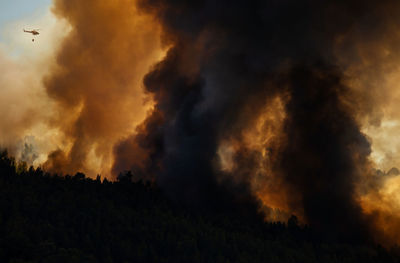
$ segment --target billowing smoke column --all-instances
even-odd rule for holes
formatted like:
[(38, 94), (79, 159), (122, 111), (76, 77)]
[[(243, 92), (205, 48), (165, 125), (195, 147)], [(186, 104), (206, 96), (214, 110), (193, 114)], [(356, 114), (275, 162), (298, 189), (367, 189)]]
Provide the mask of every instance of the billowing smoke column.
[(379, 126), (384, 95), (380, 95), (380, 80), (387, 87), (386, 72), (393, 73), (400, 58), (398, 33), (400, 4), (395, 0), (372, 1), (318, 1), (314, 0), (228, 1), (131, 0), (101, 1), (55, 0), (54, 12), (71, 25), (71, 32), (64, 41), (57, 56), (57, 65), (44, 81), (47, 93), (56, 104), (57, 114), (52, 117), (51, 125), (65, 137), (58, 151), (52, 152), (44, 166), (49, 170), (66, 173), (79, 171), (108, 173), (111, 169), (113, 176), (130, 169), (135, 177), (155, 180), (177, 202), (196, 209), (235, 211), (251, 216), (263, 210), (268, 218), (276, 218), (275, 207), (297, 215), (304, 221), (334, 238), (342, 238), (355, 241), (374, 239), (370, 233), (386, 214), (376, 216), (379, 209), (372, 205), (384, 199), (370, 176), (370, 143), (360, 129), (365, 124)]
[(346, 93), (347, 87), (341, 83), (341, 74), (334, 68), (320, 64), (316, 64), (309, 67), (294, 68), (284, 81), (289, 81), (289, 91), (290, 97), (286, 107), (287, 118), (284, 124), (284, 129), (286, 140), (281, 150), (277, 170), (282, 171), (281, 175), (289, 188), (293, 197), (290, 201), (291, 208), (303, 207), (306, 221), (315, 227), (326, 230), (333, 234), (355, 240), (368, 240), (369, 236), (366, 219), (362, 214), (362, 209), (356, 201), (355, 185), (367, 171), (369, 162), (367, 158), (371, 152), (369, 143), (342, 102), (340, 96)]
[[(137, 134), (116, 145), (114, 170), (131, 169), (140, 174), (153, 175), (172, 197), (190, 205), (223, 206), (247, 202), (253, 198), (250, 190), (259, 162), (271, 161), (273, 173), (258, 174), (274, 180), (281, 185), (280, 190), (286, 193), (287, 208), (299, 213), (308, 222), (317, 228), (329, 232), (332, 236), (356, 240), (365, 240), (369, 234), (368, 221), (356, 199), (356, 184), (369, 167), (370, 144), (361, 131), (355, 115), (370, 110), (360, 106), (364, 101), (349, 89), (343, 68), (338, 67), (337, 47), (341, 41), (349, 45), (357, 45), (344, 39), (351, 30), (368, 32), (369, 27), (382, 27), (388, 9), (400, 10), (398, 4), (393, 1), (269, 1), (179, 1), (141, 0), (140, 7), (156, 16), (163, 27), (163, 41), (171, 46), (165, 59), (154, 67), (144, 80), (146, 91), (153, 95), (155, 103), (153, 112), (137, 130)], [(276, 137), (276, 142), (266, 155), (248, 148), (240, 143), (244, 132), (276, 98), (281, 100), (285, 114), (280, 132)], [(239, 146), (233, 146), (232, 157), (234, 169), (223, 170), (219, 165), (221, 157), (218, 152), (223, 141), (235, 141)]]
[(57, 103), (58, 113), (53, 117), (52, 125), (58, 128), (65, 138), (59, 145), (60, 149), (51, 153), (45, 165), (45, 169), (61, 173), (73, 173), (79, 170), (90, 174), (97, 173), (108, 174), (112, 163), (112, 148), (114, 143), (132, 132), (136, 124), (142, 121), (149, 106), (144, 106), (144, 96), (141, 88), (143, 75), (147, 72), (151, 64), (155, 63), (162, 54), (160, 46), (159, 33), (159, 27), (152, 18), (138, 11), (134, 0), (103, 1), (55, 0), (53, 9), (55, 14), (61, 18), (66, 19), (72, 28), (70, 33), (64, 40), (57, 57), (57, 65), (44, 81), (48, 95)]

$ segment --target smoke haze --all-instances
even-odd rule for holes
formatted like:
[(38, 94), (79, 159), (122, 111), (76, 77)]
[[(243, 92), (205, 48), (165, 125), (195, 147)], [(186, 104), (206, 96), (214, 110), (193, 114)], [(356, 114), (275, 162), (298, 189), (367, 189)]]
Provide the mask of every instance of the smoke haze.
[[(2, 148), (7, 148), (12, 155), (31, 164), (39, 165), (47, 159), (47, 153), (54, 149), (54, 144), (59, 141), (60, 137), (57, 130), (49, 127), (48, 122), (54, 111), (54, 103), (46, 96), (46, 92), (42, 84), (42, 78), (55, 64), (53, 57), (61, 40), (69, 30), (68, 25), (56, 19), (49, 9), (42, 13), (9, 23), (2, 28), (2, 42), (0, 42), (0, 69), (2, 73), (0, 77), (0, 144)], [(32, 44), (30, 35), (22, 33), (22, 29), (31, 23), (43, 28), (43, 37)]]
[[(396, 190), (400, 184), (398, 177), (378, 175), (373, 168), (386, 170), (399, 165), (400, 144), (396, 135), (399, 130), (398, 90), (400, 51), (400, 3), (390, 0), (378, 1), (251, 1), (206, 1), (134, 0), (100, 1), (54, 0), (53, 11), (60, 21), (68, 23), (70, 29), (57, 48), (57, 53), (45, 74), (40, 74), (35, 83), (43, 91), (26, 104), (13, 93), (30, 93), (12, 88), (20, 86), (14, 79), (29, 81), (11, 72), (21, 71), (1, 53), (0, 67), (10, 71), (8, 79), (0, 78), (5, 100), (0, 109), (1, 122), (3, 146), (11, 148), (18, 144), (23, 159), (30, 160), (47, 153), (41, 163), (47, 170), (65, 174), (82, 171), (92, 175), (99, 173), (114, 178), (121, 172), (131, 170), (135, 179), (143, 178), (154, 180), (177, 203), (203, 211), (238, 211), (244, 215), (261, 215), (270, 220), (283, 220), (293, 212), (303, 221), (331, 237), (355, 241), (377, 241), (391, 243), (400, 241), (389, 229), (399, 229), (398, 218), (392, 215), (398, 210)], [(34, 145), (38, 138), (25, 137), (32, 143), (17, 143), (15, 139), (30, 135), (26, 130), (39, 123), (54, 135), (44, 151)], [(15, 98), (15, 105), (24, 105), (13, 110), (10, 98)], [(5, 125), (9, 122), (16, 128), (8, 130)], [(51, 104), (51, 111), (39, 110)]]

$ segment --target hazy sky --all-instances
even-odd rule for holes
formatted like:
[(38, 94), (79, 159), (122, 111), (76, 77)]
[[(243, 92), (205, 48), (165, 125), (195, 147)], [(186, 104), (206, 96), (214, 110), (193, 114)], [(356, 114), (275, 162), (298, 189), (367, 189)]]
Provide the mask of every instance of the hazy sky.
[(0, 0), (0, 27), (1, 27), (10, 22), (20, 19), (24, 17), (29, 16), (37, 12), (41, 12), (47, 8), (45, 7), (50, 6), (51, 0)]
[[(57, 33), (53, 31), (57, 21), (50, 11), (52, 0), (0, 0), (0, 51), (7, 54), (8, 57), (12, 56), (31, 55), (35, 54), (42, 57), (44, 56), (43, 52), (49, 49), (50, 42), (50, 38), (53, 39)], [(35, 29), (40, 29), (40, 36), (34, 37), (36, 46), (32, 42), (33, 36), (22, 32), (22, 29), (30, 30)]]

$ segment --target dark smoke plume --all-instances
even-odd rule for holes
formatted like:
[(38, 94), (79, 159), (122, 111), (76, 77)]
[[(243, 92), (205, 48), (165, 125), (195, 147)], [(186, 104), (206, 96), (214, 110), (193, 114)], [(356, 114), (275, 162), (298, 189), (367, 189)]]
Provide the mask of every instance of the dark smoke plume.
[(280, 155), (276, 168), (282, 172), (282, 176), (296, 198), (289, 201), (293, 209), (301, 206), (304, 210), (304, 215), (308, 223), (320, 229), (327, 230), (336, 237), (345, 237), (353, 240), (364, 241), (369, 239), (366, 217), (362, 213), (362, 209), (356, 201), (355, 186), (365, 172), (369, 162), (367, 158), (370, 153), (370, 145), (365, 136), (359, 131), (359, 127), (349, 113), (340, 98), (341, 94), (345, 94), (347, 87), (342, 84), (340, 73), (334, 68), (318, 64), (307, 67), (294, 68), (285, 78), (284, 82), (288, 81), (290, 98), (286, 106), (287, 118), (284, 125), (284, 129), (287, 139)]
[(256, 153), (246, 152), (246, 146), (236, 152), (234, 157), (236, 169), (230, 173), (219, 170), (217, 154), (221, 141), (228, 139), (239, 141), (245, 128), (254, 121), (273, 98), (281, 97), (286, 111), (280, 142), (275, 147), (274, 159), (275, 179), (280, 181), (287, 194), (288, 205), (292, 211), (300, 213), (308, 223), (336, 237), (354, 240), (365, 240), (369, 234), (368, 219), (355, 199), (355, 185), (369, 165), (370, 144), (361, 131), (355, 116), (371, 110), (361, 103), (368, 102), (366, 97), (353, 97), (346, 83), (346, 76), (338, 63), (337, 46), (340, 39), (344, 50), (356, 49), (353, 42), (348, 43), (342, 38), (350, 32), (366, 32), (370, 28), (384, 28), (383, 17), (390, 8), (398, 9), (399, 5), (392, 1), (293, 1), (194, 1), (140, 0), (139, 7), (157, 17), (162, 26), (164, 43), (171, 46), (165, 59), (156, 65), (144, 80), (146, 91), (154, 97), (155, 104), (153, 112), (137, 130), (137, 134), (116, 145), (114, 171), (125, 169), (136, 170), (138, 174), (152, 174), (163, 188), (175, 199), (188, 205), (222, 207), (239, 207), (241, 203), (257, 203), (250, 187), (255, 165), (261, 157)]

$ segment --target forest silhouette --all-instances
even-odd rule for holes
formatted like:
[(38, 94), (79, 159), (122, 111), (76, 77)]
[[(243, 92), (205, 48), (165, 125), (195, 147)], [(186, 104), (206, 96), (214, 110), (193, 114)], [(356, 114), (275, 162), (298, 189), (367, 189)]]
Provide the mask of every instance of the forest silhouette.
[(114, 183), (98, 176), (94, 179), (88, 178), (82, 173), (77, 173), (73, 176), (47, 173), (40, 168), (28, 167), (26, 163), (20, 163), (3, 151), (0, 155), (0, 262), (192, 262), (400, 262), (400, 250), (396, 247), (389, 249), (376, 244), (360, 243), (350, 243), (324, 238), (323, 233), (317, 233), (307, 226), (299, 225), (297, 218), (293, 216), (286, 222), (266, 222), (255, 217), (232, 213), (202, 210), (201, 212), (174, 204), (154, 182), (132, 181), (132, 172), (122, 173)]

